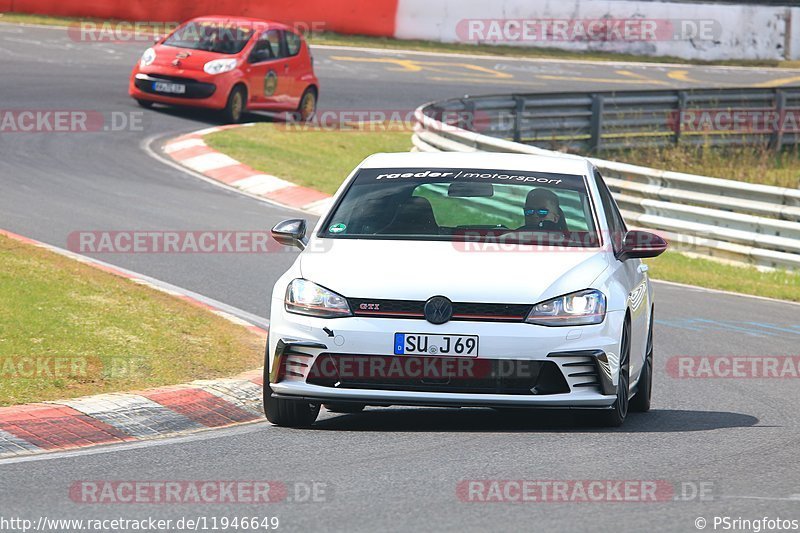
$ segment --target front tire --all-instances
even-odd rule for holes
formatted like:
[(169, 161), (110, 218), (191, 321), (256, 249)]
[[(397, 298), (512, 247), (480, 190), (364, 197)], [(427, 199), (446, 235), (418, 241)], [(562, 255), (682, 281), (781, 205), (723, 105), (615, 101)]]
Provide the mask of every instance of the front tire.
[(618, 427), (622, 425), (626, 419), (629, 408), (629, 379), (630, 343), (630, 325), (627, 319), (622, 334), (620, 354), (620, 365), (617, 389), (617, 398), (609, 411), (603, 411), (602, 421), (604, 426), (611, 427)]
[(649, 412), (651, 405), (653, 370), (653, 313), (651, 313), (650, 326), (648, 336), (647, 351), (643, 368), (638, 383), (636, 395), (630, 400), (630, 411), (635, 412)]
[(271, 423), (277, 426), (299, 428), (311, 426), (315, 422), (320, 410), (320, 405), (298, 400), (290, 400), (272, 397), (272, 391), (269, 380), (269, 339), (267, 339), (263, 376), (263, 406), (266, 418)]
[(223, 117), (226, 123), (233, 124), (238, 124), (241, 120), (244, 114), (246, 105), (246, 90), (241, 86), (234, 87), (229, 96), (226, 106), (223, 111)]

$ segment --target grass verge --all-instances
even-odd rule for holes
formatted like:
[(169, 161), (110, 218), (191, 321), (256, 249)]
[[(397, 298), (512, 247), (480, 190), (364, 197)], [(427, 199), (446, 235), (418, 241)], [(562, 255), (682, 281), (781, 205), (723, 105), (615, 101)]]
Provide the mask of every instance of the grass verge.
[(0, 236), (0, 347), (0, 406), (68, 398), (99, 393), (132, 390), (185, 382), (193, 379), (222, 377), (258, 367), (262, 363), (263, 341), (247, 329), (174, 297), (37, 247)]
[(800, 154), (797, 147), (774, 151), (765, 146), (721, 147), (679, 145), (660, 148), (641, 148), (601, 153), (601, 158), (660, 169), (665, 169), (726, 179), (760, 184), (792, 188), (800, 188)]
[(690, 257), (677, 252), (667, 252), (656, 258), (645, 260), (650, 268), (649, 272), (652, 278), (698, 286), (796, 302), (800, 302), (800, 274), (784, 271), (762, 272), (754, 268), (736, 266), (700, 258)]
[(210, 146), (256, 169), (311, 188), (333, 194), (352, 169), (366, 157), (377, 152), (402, 152), (411, 149), (411, 133), (407, 131), (365, 131), (293, 130), (280, 124), (261, 123), (251, 127), (233, 129), (205, 136), (205, 142)]
[[(442, 43), (424, 40), (401, 40), (392, 38), (355, 35), (344, 35), (331, 32), (323, 32), (309, 35), (310, 44), (362, 47), (380, 49), (399, 49), (415, 51), (511, 57), (520, 58), (568, 60), (698, 64), (699, 65), (719, 65), (794, 68), (800, 66), (799, 61), (753, 60), (735, 60), (713, 61), (690, 60), (674, 57), (656, 57), (606, 52), (575, 52), (552, 48), (538, 48), (519, 46), (454, 43)], [(57, 17), (7, 12), (0, 14), (0, 22), (21, 23), (59, 26), (81, 21), (100, 22), (115, 22), (110, 20), (87, 17)]]
[[(206, 136), (205, 140), (211, 146), (258, 170), (332, 194), (352, 169), (366, 156), (377, 151), (403, 151), (409, 149), (409, 132), (356, 132), (338, 133), (327, 131), (289, 131), (274, 124), (259, 124), (253, 127), (232, 129)], [(733, 266), (706, 259), (689, 257), (677, 252), (667, 252), (660, 257), (648, 261), (652, 278), (741, 293), (800, 302), (800, 274), (780, 271), (762, 272), (754, 268)]]

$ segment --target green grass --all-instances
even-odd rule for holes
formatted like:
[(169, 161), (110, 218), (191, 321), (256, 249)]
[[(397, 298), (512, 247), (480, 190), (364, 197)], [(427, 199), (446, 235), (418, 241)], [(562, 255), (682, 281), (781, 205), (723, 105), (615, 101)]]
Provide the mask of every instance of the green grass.
[(245, 328), (231, 323), (205, 310), (165, 294), (37, 247), (0, 236), (0, 349), (0, 406), (181, 383), (194, 379), (222, 377), (258, 367), (262, 362), (264, 341)]
[(784, 271), (763, 272), (751, 267), (740, 267), (701, 258), (690, 257), (681, 253), (669, 251), (656, 258), (645, 260), (650, 268), (649, 273), (652, 278), (698, 286), (797, 302), (800, 302), (800, 274)]
[[(754, 60), (735, 60), (713, 61), (690, 60), (674, 57), (655, 57), (605, 52), (577, 52), (562, 50), (555, 48), (539, 48), (519, 46), (458, 43), (442, 43), (424, 40), (401, 40), (392, 38), (355, 35), (345, 35), (329, 32), (323, 32), (308, 35), (310, 44), (364, 47), (380, 49), (400, 49), (417, 51), (480, 55), (488, 55), (522, 58), (534, 58), (594, 61), (618, 61), (664, 63), (679, 63), (703, 65), (729, 65), (794, 68), (800, 65), (797, 61)], [(0, 22), (36, 24), (45, 25), (64, 25), (80, 21), (104, 22), (108, 20), (88, 17), (56, 17), (15, 13), (0, 13)]]
[(679, 145), (661, 148), (642, 148), (600, 153), (601, 158), (656, 168), (746, 182), (792, 188), (800, 188), (800, 154), (797, 147), (785, 149), (777, 152), (764, 146), (734, 147), (716, 148), (712, 147)]
[(296, 130), (277, 124), (262, 123), (252, 127), (232, 129), (206, 136), (205, 141), (212, 147), (256, 169), (305, 186), (311, 187), (332, 195), (350, 172), (367, 156), (377, 152), (398, 152), (407, 151), (411, 148), (410, 131), (351, 131), (343, 132), (323, 130), (309, 131)]

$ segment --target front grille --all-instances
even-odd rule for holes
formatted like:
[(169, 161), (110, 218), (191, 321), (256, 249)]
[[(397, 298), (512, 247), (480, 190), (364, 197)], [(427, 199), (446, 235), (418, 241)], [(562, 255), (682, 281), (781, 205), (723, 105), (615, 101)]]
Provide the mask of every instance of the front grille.
[[(530, 312), (533, 306), (525, 304), (467, 303), (460, 302), (454, 302), (452, 320), (461, 321), (523, 322)], [(349, 298), (349, 302), (355, 316), (386, 318), (424, 319), (424, 301), (402, 300), (390, 300), (355, 298)]]
[(156, 79), (159, 81), (166, 81), (180, 83), (196, 83), (196, 80), (190, 78), (174, 76), (159, 74), (146, 74), (150, 78)]
[[(182, 99), (198, 99), (211, 97), (216, 92), (216, 85), (209, 83), (199, 82), (192, 79), (158, 74), (137, 74), (134, 80), (135, 86), (140, 90), (150, 94)], [(154, 83), (160, 81), (183, 84), (186, 88), (185, 93), (180, 94), (159, 92), (154, 89)]]
[(541, 395), (567, 393), (571, 391), (557, 364), (551, 361), (505, 360), (470, 358), (458, 358), (337, 354), (322, 353), (316, 359), (306, 379), (307, 383), (331, 388), (354, 389), (371, 389), (397, 391), (478, 394)]

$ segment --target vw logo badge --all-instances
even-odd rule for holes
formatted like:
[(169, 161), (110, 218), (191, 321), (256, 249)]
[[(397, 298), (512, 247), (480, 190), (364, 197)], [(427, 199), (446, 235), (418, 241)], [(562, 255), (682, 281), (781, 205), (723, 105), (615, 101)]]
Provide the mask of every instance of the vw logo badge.
[(452, 317), (453, 312), (452, 303), (448, 298), (441, 296), (434, 296), (425, 302), (424, 311), (426, 320), (433, 324), (442, 324), (448, 322)]

